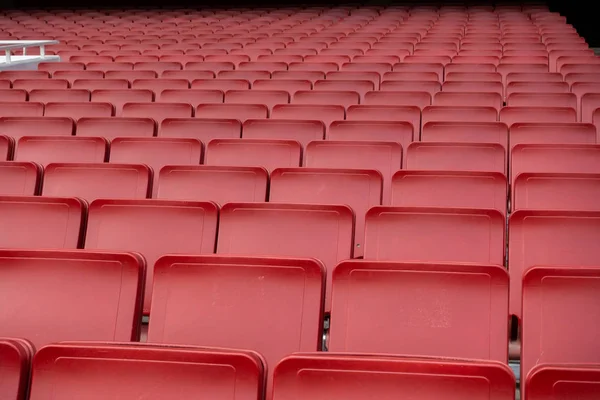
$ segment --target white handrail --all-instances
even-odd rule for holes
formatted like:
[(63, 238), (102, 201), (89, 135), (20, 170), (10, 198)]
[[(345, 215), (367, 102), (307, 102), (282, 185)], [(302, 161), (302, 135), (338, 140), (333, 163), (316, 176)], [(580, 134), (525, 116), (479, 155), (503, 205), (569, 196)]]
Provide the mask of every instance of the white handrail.
[(46, 58), (45, 47), (47, 45), (58, 44), (59, 42), (55, 40), (20, 40), (8, 41), (0, 41), (0, 52), (3, 51), (5, 52), (5, 63), (11, 63), (12, 50), (23, 49), (23, 55), (26, 55), (26, 48), (33, 47), (40, 47), (40, 53), (39, 58)]

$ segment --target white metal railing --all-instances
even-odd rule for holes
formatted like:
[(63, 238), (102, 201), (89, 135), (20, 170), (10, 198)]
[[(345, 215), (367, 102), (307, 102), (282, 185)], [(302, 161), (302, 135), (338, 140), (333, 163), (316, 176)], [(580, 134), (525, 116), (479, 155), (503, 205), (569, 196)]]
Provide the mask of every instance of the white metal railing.
[(0, 41), (0, 55), (3, 50), (5, 54), (5, 58), (4, 62), (9, 65), (12, 61), (12, 52), (16, 50), (23, 49), (23, 55), (27, 55), (26, 53), (26, 49), (32, 47), (39, 47), (40, 53), (38, 57), (43, 59), (46, 58), (45, 47), (47, 45), (59, 44), (59, 42), (55, 40), (17, 40), (13, 41)]

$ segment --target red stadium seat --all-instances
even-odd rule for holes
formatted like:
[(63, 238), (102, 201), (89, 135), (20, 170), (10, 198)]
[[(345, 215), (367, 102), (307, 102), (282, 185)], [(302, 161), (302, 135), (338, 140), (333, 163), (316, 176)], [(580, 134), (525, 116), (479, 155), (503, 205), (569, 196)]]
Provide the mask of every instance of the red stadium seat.
[(192, 81), (197, 80), (213, 79), (215, 76), (213, 72), (209, 71), (177, 70), (166, 70), (161, 73), (160, 78), (165, 79), (178, 79), (176, 80), (184, 79), (191, 83)]
[(155, 126), (154, 120), (147, 118), (81, 118), (77, 123), (76, 136), (99, 137), (103, 137), (109, 140), (119, 137), (150, 137), (154, 136)]
[(13, 89), (23, 89), (29, 91), (35, 89), (67, 89), (69, 83), (67, 80), (57, 79), (18, 79), (13, 82)]
[(384, 141), (401, 143), (403, 151), (415, 138), (414, 133), (414, 129), (411, 123), (399, 121), (336, 121), (332, 123), (328, 135), (328, 139), (338, 141), (350, 140), (351, 141)]
[(44, 114), (44, 116), (57, 117), (69, 117), (76, 121), (81, 118), (88, 117), (109, 117), (113, 115), (113, 106), (111, 103), (99, 102), (92, 102), (88, 103), (84, 102), (51, 102), (46, 104)]
[(307, 80), (312, 83), (318, 80), (325, 79), (325, 73), (321, 71), (273, 71), (271, 79), (276, 80)]
[[(1, 196), (0, 201), (0, 220), (3, 226), (11, 228), (0, 231), (0, 247), (11, 249), (34, 249), (38, 248), (51, 249), (76, 249), (80, 241), (80, 232), (85, 205), (77, 199), (25, 196)], [(30, 335), (20, 336), (18, 332), (9, 332), (10, 326), (16, 326), (6, 323), (10, 320), (16, 324), (27, 323), (25, 318), (15, 319), (7, 307), (11, 304), (20, 304), (12, 301), (7, 303), (0, 314), (2, 321), (1, 336), (8, 336), (13, 333), (17, 336), (26, 337)], [(21, 285), (10, 284), (5, 288), (12, 293), (13, 288), (31, 298), (32, 294), (27, 291), (23, 291)], [(32, 339), (39, 338), (44, 332), (34, 331), (30, 333)], [(35, 320), (42, 317), (38, 312), (27, 315)], [(6, 284), (8, 276), (1, 281)]]
[(16, 141), (24, 136), (34, 136), (40, 133), (40, 126), (44, 126), (43, 131), (44, 136), (71, 136), (75, 127), (72, 119), (64, 117), (18, 117), (8, 116), (0, 118), (0, 132), (12, 138)]
[(507, 97), (514, 93), (569, 93), (569, 85), (565, 82), (511, 82), (506, 85), (506, 89), (505, 93)]
[(151, 90), (155, 94), (155, 98), (159, 97), (163, 90), (170, 89), (187, 89), (191, 86), (188, 81), (184, 79), (160, 79), (136, 79), (132, 82), (131, 87), (133, 89), (142, 89)]
[[(230, 399), (239, 400), (262, 398), (264, 387), (263, 364), (260, 356), (254, 352), (191, 347), (161, 346), (154, 345), (97, 343), (70, 343), (49, 346), (36, 355), (33, 368), (35, 378), (32, 383), (31, 392), (31, 399), (41, 400), (50, 391), (60, 398), (85, 397), (94, 396), (98, 387), (102, 387), (104, 397), (112, 398), (124, 395), (130, 399), (146, 395), (148, 388), (148, 381), (153, 381), (153, 395), (161, 397), (170, 397), (174, 390), (186, 397), (194, 396), (195, 393), (206, 393), (211, 399), (218, 400)], [(227, 378), (222, 375), (224, 369), (232, 372)], [(66, 366), (60, 362), (66, 359), (70, 360)], [(199, 372), (206, 379), (196, 379)]]
[(0, 186), (0, 196), (32, 196), (38, 193), (37, 192), (41, 173), (41, 170), (37, 164), (29, 162), (0, 161), (0, 182), (3, 182)]
[(399, 143), (389, 142), (379, 142), (362, 140), (360, 141), (344, 141), (329, 140), (325, 141), (313, 141), (307, 145), (304, 160), (304, 166), (314, 168), (351, 168), (358, 169), (377, 170), (382, 174), (384, 181), (383, 199), (381, 204), (389, 204), (390, 198), (390, 184), (392, 175), (401, 168), (402, 162), (402, 148)]
[(0, 71), (0, 79), (6, 79), (12, 82), (19, 79), (49, 79), (50, 75), (47, 71), (31, 70), (10, 70), (6, 71)]
[(500, 211), (505, 216), (507, 212), (507, 180), (504, 174), (495, 172), (473, 172), (422, 170), (402, 170), (395, 173), (392, 179), (391, 202), (392, 206), (411, 207), (432, 207), (492, 209)]
[(91, 102), (100, 102), (111, 103), (115, 108), (115, 115), (120, 117), (123, 113), (123, 106), (127, 103), (133, 103), (152, 102), (153, 98), (153, 94), (152, 91), (145, 89), (127, 89), (121, 90), (99, 89), (93, 91), (91, 97)]
[(156, 103), (144, 102), (140, 103), (134, 102), (128, 102), (123, 105), (122, 116), (124, 117), (145, 118), (151, 116), (158, 125), (166, 118), (187, 118), (192, 117), (193, 112), (193, 108), (190, 104), (184, 103)]
[(267, 106), (270, 111), (275, 104), (284, 104), (289, 102), (290, 96), (287, 91), (275, 90), (264, 90), (258, 91), (254, 90), (250, 91), (246, 90), (228, 90), (225, 95), (224, 102), (231, 104), (262, 104)]
[(230, 202), (264, 202), (267, 198), (267, 191), (268, 173), (264, 168), (256, 167), (209, 166), (203, 165), (201, 166), (166, 166), (161, 169), (158, 183), (157, 198), (169, 200), (204, 201), (212, 201), (220, 205)]
[(256, 119), (267, 118), (268, 114), (268, 107), (262, 104), (200, 104), (196, 109), (195, 114), (196, 118), (232, 118), (243, 122), (248, 119)]
[(523, 92), (513, 92), (507, 96), (507, 101), (506, 99), (507, 106), (516, 107), (520, 106), (531, 107), (563, 107), (577, 109), (577, 98), (575, 94), (571, 93), (547, 93), (539, 92), (541, 93)]
[(107, 148), (107, 142), (104, 138), (94, 137), (50, 136), (23, 136), (17, 142), (14, 159), (18, 161), (26, 161), (35, 162), (43, 166), (55, 162), (82, 163), (100, 163), (104, 162)]
[[(0, 275), (4, 284), (3, 292), (7, 300), (0, 313), (2, 335), (28, 338), (37, 349), (51, 343), (76, 340), (128, 342), (139, 339), (139, 319), (141, 315), (141, 291), (143, 286), (144, 262), (139, 256), (127, 253), (87, 252), (68, 250), (0, 250)], [(46, 216), (56, 224), (65, 223), (56, 217), (67, 217), (66, 213), (72, 212), (73, 224), (79, 224), (79, 217), (70, 203), (50, 198), (39, 198), (39, 206), (46, 206)], [(50, 284), (60, 275), (64, 280), (59, 284)], [(36, 290), (32, 292), (23, 290), (23, 285)], [(23, 314), (18, 318), (14, 318), (15, 313)], [(41, 398), (32, 393), (31, 398)], [(14, 274), (15, 267), (20, 271)], [(82, 306), (87, 312), (81, 312)], [(57, 386), (52, 391), (56, 394)], [(52, 209), (55, 215), (49, 214)], [(57, 237), (58, 241), (65, 238)], [(76, 200), (70, 200), (74, 205)], [(69, 208), (63, 209), (68, 204)]]
[(32, 102), (0, 102), (0, 116), (5, 117), (42, 117), (44, 114), (44, 104), (40, 103)]
[(509, 137), (511, 148), (519, 144), (596, 144), (596, 130), (594, 126), (590, 124), (572, 123), (516, 123), (511, 126)]
[[(410, 262), (402, 263), (353, 260), (338, 264), (333, 274), (333, 291), (332, 314), (339, 317), (332, 318), (329, 345), (329, 350), (333, 352), (400, 354), (411, 357), (466, 357), (473, 359), (507, 362), (508, 298), (509, 276), (503, 265), (478, 264), (473, 265), (424, 263)], [(396, 219), (388, 219), (394, 226), (404, 220), (410, 225), (410, 213), (403, 218), (399, 208), (384, 208), (378, 207), (374, 209), (389, 210)], [(380, 226), (374, 225), (377, 220), (369, 221), (377, 236), (379, 228), (387, 230), (382, 217)], [(370, 323), (374, 309), (382, 318), (377, 326)], [(428, 225), (435, 231), (436, 222), (442, 223), (441, 219), (430, 219)], [(434, 299), (441, 291), (444, 297), (443, 312), (440, 311), (440, 298)], [(410, 235), (405, 239), (411, 243), (413, 234), (401, 229), (402, 233)], [(371, 340), (374, 332), (378, 332), (378, 341)], [(450, 241), (447, 235), (443, 242), (446, 248)], [(483, 215), (474, 214), (473, 217), (483, 220)], [(452, 314), (451, 326), (447, 312)], [(467, 223), (467, 219), (460, 219), (461, 223)], [(498, 245), (503, 239), (497, 237)], [(421, 238), (432, 239), (416, 234)]]
[(498, 120), (498, 112), (496, 108), (484, 106), (463, 106), (457, 105), (455, 106), (436, 105), (423, 108), (422, 119), (422, 125), (432, 121), (454, 122), (494, 122)]
[(0, 102), (4, 103), (15, 102), (23, 102), (27, 101), (27, 91), (23, 89), (0, 89)]
[(83, 89), (35, 89), (30, 91), (29, 96), (29, 100), (35, 102), (47, 103), (52, 102), (90, 102), (90, 94), (89, 90)]
[(252, 86), (253, 91), (265, 90), (270, 91), (286, 91), (290, 96), (290, 97), (294, 95), (294, 93), (300, 90), (311, 90), (312, 86), (311, 82), (307, 80), (287, 80), (268, 79), (264, 80), (255, 80)]
[[(352, 257), (353, 237), (353, 211), (346, 206), (336, 205), (261, 203), (228, 203), (221, 208), (217, 254), (226, 255), (304, 257), (313, 258), (323, 263), (326, 269), (331, 269), (340, 261)], [(303, 226), (300, 231), (297, 226)]]
[(405, 58), (405, 62), (394, 65), (393, 70), (395, 72), (421, 72), (419, 73), (428, 72), (433, 72), (437, 74), (438, 80), (439, 82), (443, 82), (444, 74), (444, 65), (439, 63), (429, 63), (425, 62), (415, 63), (407, 63)]
[(512, 107), (508, 106), (500, 110), (499, 117), (499, 121), (506, 123), (509, 127), (515, 123), (525, 123), (529, 122), (542, 123), (571, 123), (577, 121), (577, 114), (575, 109), (564, 107)]
[(435, 94), (432, 105), (437, 106), (450, 106), (473, 107), (492, 107), (498, 111), (502, 108), (504, 102), (501, 94), (494, 92), (459, 92), (443, 91)]
[(409, 122), (413, 125), (415, 132), (419, 131), (421, 116), (420, 108), (413, 106), (388, 106), (357, 105), (348, 107), (346, 120), (377, 121), (404, 121)]
[[(442, 263), (464, 263), (502, 266), (504, 262), (505, 238), (505, 217), (497, 210), (457, 208), (392, 207), (374, 207), (366, 215), (365, 259), (387, 261)], [(447, 232), (453, 232), (450, 237)]]
[(202, 103), (222, 103), (224, 95), (222, 91), (218, 90), (187, 89), (186, 89), (164, 89), (158, 97), (157, 95), (156, 102), (177, 103), (186, 103), (196, 107)]
[(28, 389), (31, 359), (34, 351), (31, 343), (23, 339), (4, 338), (0, 338), (0, 359), (2, 363), (4, 371), (0, 384), (0, 392), (8, 399), (21, 400), (26, 398), (26, 394)]
[(86, 89), (92, 91), (100, 89), (111, 90), (125, 90), (129, 88), (129, 82), (125, 79), (108, 79), (97, 78), (93, 79), (77, 79), (71, 83), (71, 87), (74, 89)]
[(241, 138), (241, 122), (235, 119), (183, 118), (168, 118), (163, 120), (159, 128), (158, 133), (158, 137), (184, 138), (194, 138), (206, 143), (212, 139), (219, 138)]
[(154, 265), (161, 256), (167, 254), (205, 254), (214, 252), (216, 236), (218, 208), (213, 202), (182, 202), (163, 200), (95, 200), (90, 204), (85, 243), (85, 249), (119, 251), (123, 249), (138, 252), (146, 258), (147, 266), (144, 305), (144, 314), (149, 312), (153, 287)]
[(600, 206), (596, 200), (600, 194), (600, 174), (582, 173), (520, 173), (514, 180), (512, 210), (539, 210), (544, 209), (559, 210), (600, 211)]
[[(548, 393), (558, 392), (557, 388), (561, 388), (559, 392), (566, 392), (575, 393), (583, 399), (593, 399), (595, 395), (595, 390), (600, 380), (600, 370), (597, 365), (580, 365), (558, 364), (550, 364), (544, 363), (531, 368), (527, 377), (525, 386), (527, 399), (534, 400), (540, 400), (547, 396)], [(543, 270), (542, 274), (547, 274), (553, 271)], [(596, 277), (597, 273), (593, 268), (592, 276)], [(573, 276), (580, 279), (579, 274), (575, 273)]]
[(147, 197), (149, 192), (149, 184), (151, 179), (150, 170), (147, 166), (131, 164), (116, 164), (102, 163), (98, 164), (66, 163), (53, 163), (47, 165), (44, 171), (43, 196), (66, 197), (76, 197), (84, 199), (89, 203), (99, 198), (122, 199), (143, 199)]
[(408, 147), (406, 153), (406, 169), (414, 170), (443, 171), (467, 171), (496, 172), (506, 174), (506, 153), (505, 149), (502, 145), (495, 143), (455, 143), (433, 142), (413, 142)]
[(430, 93), (422, 91), (411, 92), (409, 91), (371, 91), (366, 94), (363, 101), (360, 103), (368, 105), (381, 105), (404, 106), (414, 106), (422, 109), (427, 106), (431, 105), (431, 97)]
[(122, 70), (112, 70), (110, 69), (105, 71), (105, 79), (122, 79), (127, 80), (131, 85), (135, 80), (142, 79), (152, 79), (156, 78), (156, 73), (153, 71), (144, 71)]
[[(475, 361), (455, 359), (423, 358), (416, 358), (397, 356), (350, 355), (325, 353), (291, 355), (275, 366), (274, 377), (274, 400), (299, 400), (307, 398), (354, 399), (375, 397), (384, 398), (391, 393), (400, 392), (408, 398), (417, 398), (421, 400), (435, 400), (442, 397), (448, 400), (459, 400), (471, 396), (477, 396), (482, 399), (499, 400), (510, 400), (514, 398), (515, 386), (515, 377), (506, 364), (494, 361)], [(310, 370), (310, 379), (303, 374)]]
[[(535, 359), (548, 362), (598, 363), (598, 354), (589, 350), (595, 329), (583, 329), (589, 321), (581, 311), (586, 309), (595, 312), (597, 305), (592, 302), (584, 301), (595, 288), (595, 279), (590, 280), (582, 277), (583, 281), (567, 277), (568, 284), (558, 277), (570, 274), (575, 277), (578, 271), (584, 272), (587, 267), (597, 267), (599, 260), (598, 253), (585, 244), (600, 240), (598, 227), (600, 222), (600, 213), (581, 211), (549, 211), (522, 210), (513, 212), (509, 220), (509, 272), (511, 277), (510, 296), (510, 313), (522, 318), (524, 341), (528, 337), (533, 348), (522, 347), (523, 378), (536, 363)], [(542, 308), (549, 315), (568, 317), (573, 324), (565, 332), (548, 325), (549, 320), (538, 317)], [(541, 274), (534, 272), (541, 267), (559, 267), (566, 270), (564, 275), (552, 270), (555, 278), (538, 280)], [(550, 340), (552, 350), (545, 354), (539, 354), (543, 347), (534, 344), (544, 339)], [(559, 338), (570, 331), (571, 327), (578, 340), (566, 342)], [(540, 290), (544, 291), (546, 301), (540, 302), (539, 295)], [(553, 290), (547, 288), (545, 281), (551, 281)], [(526, 331), (528, 320), (532, 331)], [(535, 300), (529, 297), (535, 295)]]
[(299, 142), (304, 148), (310, 141), (317, 140), (323, 140), (325, 133), (325, 126), (322, 121), (308, 120), (289, 120), (267, 119), (251, 119), (244, 122), (242, 130), (242, 137), (245, 139), (274, 139), (293, 140)]
[(291, 99), (291, 104), (322, 105), (327, 105), (342, 106), (346, 108), (352, 105), (360, 104), (360, 94), (354, 91), (333, 91), (311, 90), (307, 91), (297, 91)]
[[(308, 258), (236, 257), (226, 255), (210, 256), (164, 256), (157, 261), (148, 340), (155, 343), (181, 343), (232, 348), (252, 349), (261, 353), (269, 365), (274, 365), (290, 353), (301, 351), (316, 351), (321, 348), (322, 336), (322, 312), (325, 268), (320, 261)], [(284, 324), (275, 341), (264, 341), (270, 331), (270, 322), (275, 318)], [(241, 203), (234, 203), (242, 206), (225, 214), (225, 229), (232, 225), (229, 221), (248, 210)], [(246, 321), (247, 328), (244, 335), (233, 334), (230, 323)], [(235, 235), (236, 239), (219, 246), (235, 253), (238, 248), (237, 234), (226, 230), (229, 235)], [(263, 230), (260, 226), (242, 225), (233, 225), (232, 229), (246, 231)], [(271, 210), (259, 209), (257, 213), (269, 218)], [(259, 240), (259, 246), (270, 252), (272, 244), (267, 241), (262, 247)], [(283, 221), (277, 219), (278, 225), (286, 225), (285, 216)], [(269, 374), (267, 382), (270, 387), (273, 374)], [(215, 293), (222, 300), (215, 303), (214, 299)], [(321, 226), (330, 227), (315, 218), (315, 224), (321, 222)], [(292, 252), (304, 250), (299, 248), (291, 248)], [(213, 321), (209, 327), (205, 326), (207, 320)], [(284, 236), (289, 232), (283, 229), (280, 234)], [(267, 387), (267, 399), (272, 389)]]
[[(445, 82), (498, 82), (502, 83), (502, 77), (499, 73), (495, 72), (449, 72), (447, 67)], [(449, 66), (455, 64), (450, 64)]]
[(481, 93), (481, 92), (488, 93), (497, 93), (503, 96), (503, 87), (502, 83), (495, 81), (487, 81), (483, 82), (473, 81), (446, 81), (442, 86), (442, 91), (447, 92), (458, 92)]
[(526, 82), (530, 83), (537, 82), (563, 82), (563, 76), (559, 73), (523, 73), (515, 72), (507, 74), (506, 79), (506, 84), (508, 85), (512, 83), (519, 82)]
[(276, 168), (289, 167), (298, 167), (301, 165), (302, 147), (298, 142), (290, 140), (246, 139), (214, 139), (207, 143), (205, 161), (205, 165), (228, 166), (250, 166), (254, 167), (259, 166), (271, 171)]
[[(364, 238), (364, 217), (369, 208), (381, 204), (382, 197), (383, 181), (382, 175), (378, 172), (373, 170), (339, 169), (327, 168), (278, 168), (271, 173), (269, 201), (280, 203), (338, 204), (345, 204), (351, 207), (355, 215), (355, 226), (354, 257), (362, 256), (362, 242)], [(327, 273), (327, 304), (330, 304), (331, 273)]]
[(269, 71), (263, 70), (236, 70), (232, 71), (220, 71), (217, 78), (220, 79), (246, 80), (252, 84), (257, 80), (261, 79), (262, 80), (266, 79), (269, 80), (271, 75)]
[(322, 121), (327, 129), (332, 122), (336, 120), (345, 120), (345, 114), (344, 107), (337, 105), (318, 105), (296, 104), (276, 105), (273, 109), (271, 115), (272, 119), (312, 120)]

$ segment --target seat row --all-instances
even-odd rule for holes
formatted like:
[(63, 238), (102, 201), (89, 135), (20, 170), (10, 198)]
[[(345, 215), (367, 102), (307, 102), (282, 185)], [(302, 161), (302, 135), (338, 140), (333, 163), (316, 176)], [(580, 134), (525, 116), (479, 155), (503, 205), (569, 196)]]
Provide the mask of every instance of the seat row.
[[(27, 376), (31, 365), (32, 376), (30, 400), (46, 399), (47, 392), (52, 391), (54, 398), (61, 400), (78, 396), (96, 395), (101, 387), (104, 398), (114, 398), (125, 394), (132, 398), (146, 395), (149, 382), (156, 382), (152, 385), (153, 395), (169, 399), (175, 392), (190, 399), (199, 393), (205, 393), (215, 400), (250, 400), (261, 399), (265, 391), (264, 376), (267, 368), (261, 356), (255, 352), (194, 347), (103, 343), (94, 345), (78, 342), (51, 345), (40, 350), (33, 359), (15, 339), (1, 339), (0, 352), (12, 372), (5, 379), (7, 399), (23, 400), (28, 388)], [(383, 397), (397, 391), (426, 400), (436, 399), (442, 396), (449, 400), (458, 400), (470, 396), (499, 400), (514, 400), (514, 378), (507, 366), (491, 361), (448, 360), (391, 356), (300, 353), (285, 358), (275, 366), (271, 392), (273, 400), (300, 400), (308, 397), (318, 400), (335, 398), (358, 399), (373, 396)], [(594, 397), (593, 387), (600, 381), (600, 370), (594, 366), (558, 366), (543, 364), (535, 367), (527, 381), (526, 397), (531, 400), (544, 400), (556, 385), (566, 385), (585, 399)], [(60, 364), (62, 359), (69, 359), (68, 365)], [(224, 375), (223, 370), (231, 371), (230, 375)]]

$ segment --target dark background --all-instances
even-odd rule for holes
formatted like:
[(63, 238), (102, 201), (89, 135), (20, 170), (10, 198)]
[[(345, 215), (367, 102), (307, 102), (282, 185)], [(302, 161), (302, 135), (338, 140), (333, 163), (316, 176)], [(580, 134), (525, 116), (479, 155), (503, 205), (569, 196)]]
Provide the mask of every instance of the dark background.
[[(121, 8), (150, 7), (154, 8), (163, 7), (191, 7), (196, 8), (225, 7), (279, 7), (308, 5), (329, 6), (355, 4), (375, 4), (379, 5), (392, 4), (408, 4), (404, 1), (381, 0), (347, 1), (299, 0), (282, 1), (264, 0), (257, 0), (252, 2), (241, 0), (218, 0), (206, 2), (185, 0), (165, 0), (161, 1), (153, 0), (142, 1), (138, 0), (55, 0), (51, 2), (39, 0), (0, 0), (0, 8), (33, 8), (66, 7), (88, 8), (117, 7)], [(519, 4), (527, 3), (536, 4), (547, 4), (552, 11), (558, 12), (567, 17), (568, 23), (572, 24), (587, 41), (590, 47), (600, 47), (600, 30), (598, 26), (596, 11), (593, 0), (587, 3), (573, 1), (569, 2), (548, 0), (531, 2), (523, 1), (514, 3)], [(436, 4), (507, 4), (507, 2), (479, 1), (454, 1), (450, 2), (439, 2)], [(424, 2), (412, 1), (411, 4), (432, 4), (432, 2)]]

